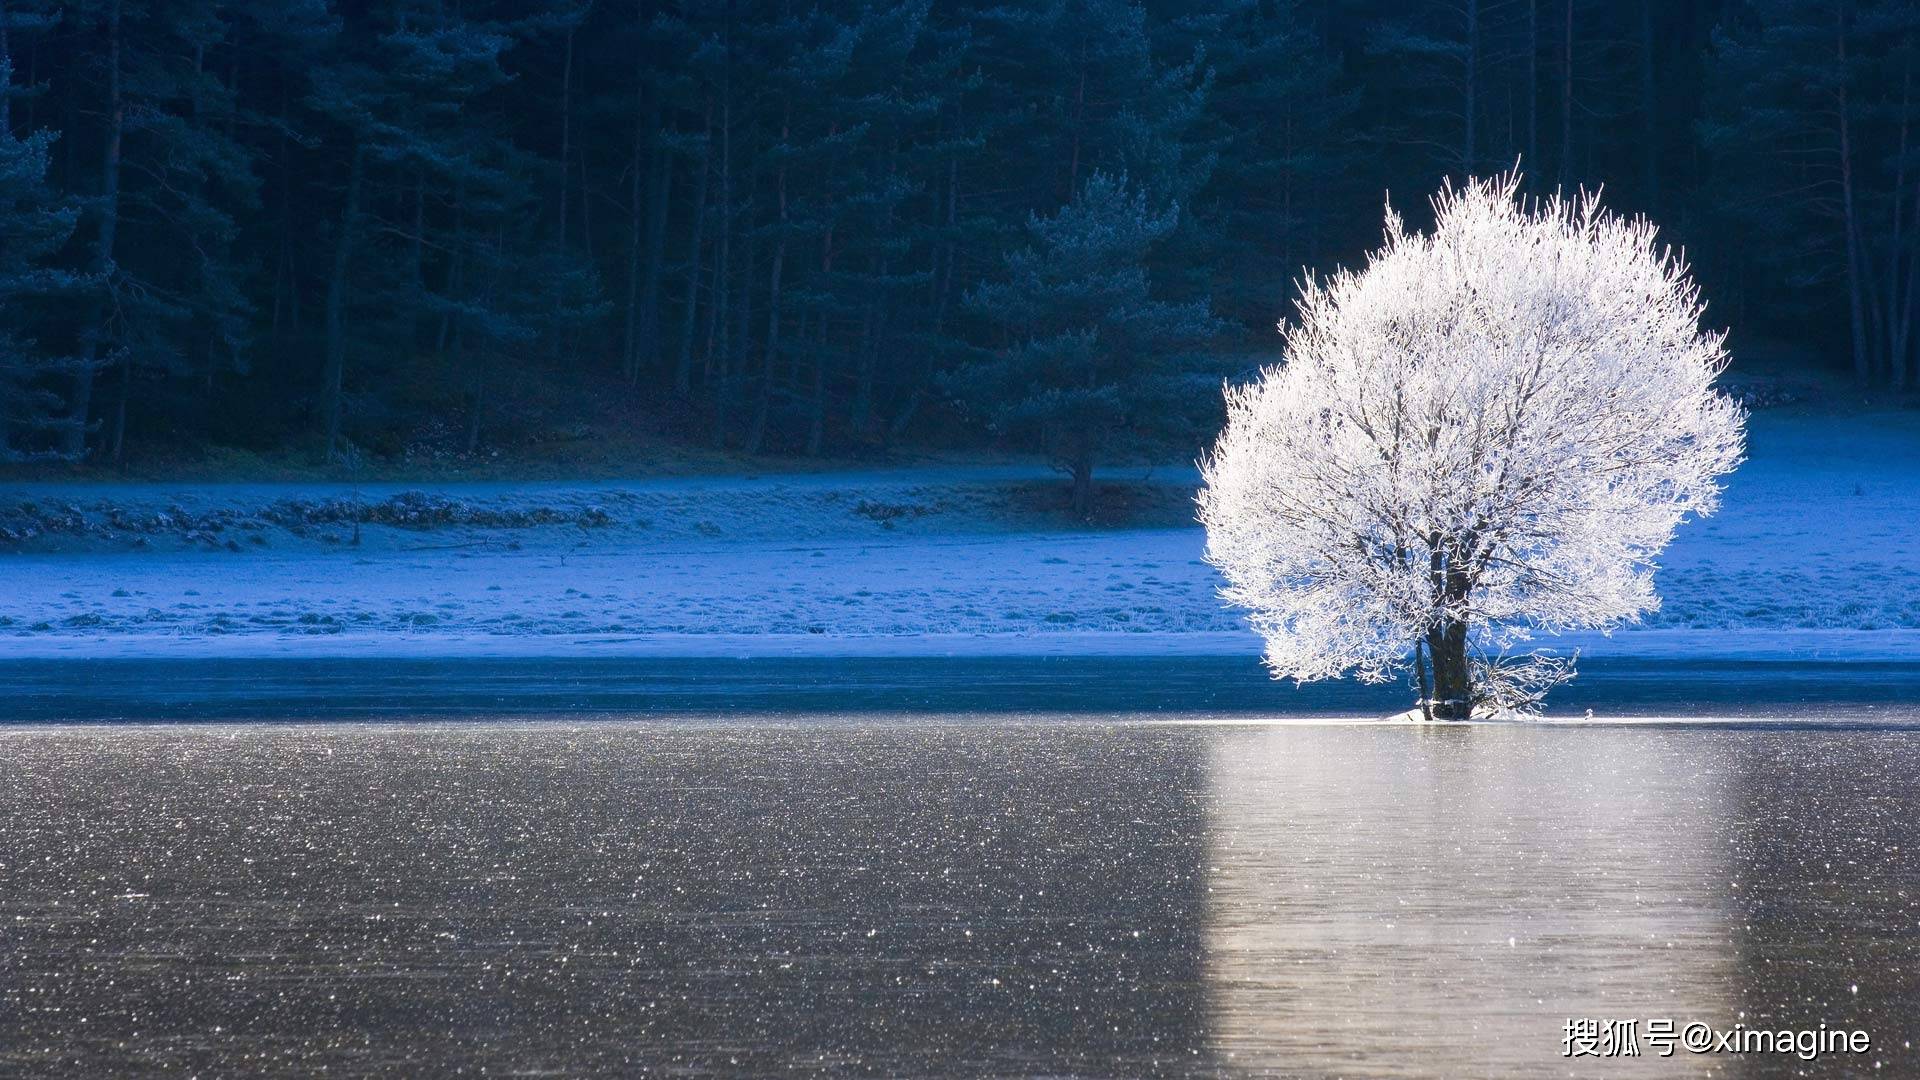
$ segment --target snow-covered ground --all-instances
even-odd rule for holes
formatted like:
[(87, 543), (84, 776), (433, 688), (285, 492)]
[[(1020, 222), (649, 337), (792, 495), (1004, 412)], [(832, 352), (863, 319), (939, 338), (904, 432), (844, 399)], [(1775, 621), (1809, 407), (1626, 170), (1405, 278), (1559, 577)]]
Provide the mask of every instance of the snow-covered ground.
[[(1196, 478), (1190, 469), (1124, 473), (1149, 528), (1074, 527), (1036, 505), (1035, 487), (1059, 482), (1039, 467), (936, 467), (894, 471), (670, 480), (618, 484), (448, 485), (431, 489), (438, 501), (397, 500), (401, 485), (206, 485), (190, 490), (125, 484), (0, 485), (0, 511), (28, 503), (43, 517), (103, 522), (118, 508), (122, 527), (50, 533), (0, 549), (0, 656), (639, 653), (662, 655), (1257, 652), (1257, 642), (1218, 601), (1198, 526), (1172, 527)], [(1576, 642), (1587, 650), (1636, 655), (1811, 656), (1920, 659), (1920, 413), (1761, 413), (1754, 418), (1750, 461), (1733, 476), (1720, 516), (1684, 526), (1657, 578), (1666, 605), (1642, 627)], [(324, 501), (386, 505), (394, 521), (425, 508), (431, 527), (370, 523), (355, 533)], [(138, 523), (165, 514), (165, 525), (141, 537)]]

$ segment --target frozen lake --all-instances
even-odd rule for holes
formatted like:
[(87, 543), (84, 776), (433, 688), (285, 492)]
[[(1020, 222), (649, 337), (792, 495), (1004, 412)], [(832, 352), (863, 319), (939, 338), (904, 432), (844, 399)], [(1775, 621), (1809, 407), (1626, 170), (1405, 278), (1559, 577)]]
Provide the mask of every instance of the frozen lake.
[[(985, 721), (1010, 715), (1191, 718), (1374, 717), (1406, 710), (1415, 695), (1404, 683), (1368, 687), (1345, 679), (1297, 687), (1273, 681), (1252, 655), (980, 656), (758, 656), (754, 658), (609, 656), (414, 657), (396, 656), (0, 660), (0, 722), (257, 720), (612, 718), (688, 716), (820, 719), (838, 714), (966, 715)], [(1549, 716), (1580, 719), (1588, 709), (1605, 718), (1768, 718), (1816, 725), (1920, 721), (1920, 660), (1741, 660), (1603, 655), (1582, 660), (1578, 679), (1553, 693)]]
[[(0, 666), (11, 717), (0, 743), (0, 1075), (1007, 1075), (1537, 1076), (1542, 1075), (1915, 1075), (1920, 1063), (1920, 733), (1906, 669), (1783, 667), (1678, 676), (1629, 666), (1583, 674), (1584, 692), (1650, 718), (1752, 693), (1757, 673), (1783, 700), (1772, 719), (1428, 728), (1311, 721), (1367, 702), (1269, 686), (1234, 660), (961, 662), (913, 668), (834, 661), (822, 668), (651, 664), (518, 669), (474, 662), (374, 668), (177, 662)], [(1868, 1030), (1873, 1051), (1804, 1064), (1786, 1055), (1692, 1055), (1599, 1063), (1562, 1058), (1566, 1020), (1579, 1017)], [(63, 723), (125, 716), (143, 695), (154, 719), (246, 715), (283, 723)], [(1301, 705), (1279, 724), (1260, 721), (1260, 701)], [(1849, 686), (1843, 705), (1814, 706), (1818, 695)]]

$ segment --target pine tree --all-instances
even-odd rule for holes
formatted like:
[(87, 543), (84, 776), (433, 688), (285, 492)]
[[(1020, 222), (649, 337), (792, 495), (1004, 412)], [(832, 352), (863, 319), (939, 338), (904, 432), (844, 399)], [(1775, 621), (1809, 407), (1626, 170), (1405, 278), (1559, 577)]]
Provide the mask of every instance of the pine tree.
[(1920, 209), (1912, 188), (1920, 173), (1920, 132), (1915, 129), (1915, 42), (1920, 39), (1920, 11), (1904, 2), (1861, 5), (1804, 0), (1749, 0), (1727, 18), (1714, 38), (1708, 117), (1702, 126), (1702, 141), (1714, 157), (1712, 176), (1720, 193), (1706, 208), (1728, 237), (1741, 237), (1739, 272), (1753, 280), (1760, 307), (1777, 319), (1811, 322), (1847, 342), (1856, 377), (1902, 384), (1914, 369), (1913, 315), (1920, 284), (1912, 261)]
[(1004, 278), (978, 286), (967, 298), (970, 309), (999, 328), (1008, 343), (990, 356), (959, 369), (949, 382), (956, 397), (1004, 440), (1042, 453), (1071, 476), (1073, 511), (1083, 515), (1090, 510), (1095, 465), (1199, 430), (1191, 403), (1202, 399), (1195, 394), (1197, 368), (1186, 352), (1212, 338), (1218, 327), (1204, 303), (1173, 304), (1152, 299), (1147, 265), (1154, 245), (1173, 233), (1179, 218), (1178, 204), (1151, 208), (1146, 193), (1121, 176), (1097, 172), (1086, 180), (1077, 198), (1054, 215), (1030, 218), (1031, 244), (1008, 255)]
[(124, 12), (121, 88), (126, 113), (120, 198), (122, 219), (114, 254), (115, 325), (107, 332), (117, 344), (118, 384), (102, 443), (105, 455), (116, 462), (123, 457), (127, 418), (135, 377), (183, 378), (198, 389), (208, 386), (222, 373), (245, 371), (252, 332), (253, 304), (243, 281), (252, 269), (235, 249), (239, 218), (258, 209), (258, 185), (252, 151), (237, 138), (236, 89), (231, 82), (231, 16), (214, 0), (174, 0), (166, 4), (128, 6)]
[(940, 107), (939, 93), (909, 93), (906, 68), (913, 63), (928, 5), (922, 0), (864, 10), (845, 24), (854, 44), (840, 77), (821, 89), (820, 114), (827, 119), (828, 138), (813, 182), (796, 201), (795, 219), (807, 221), (820, 257), (797, 276), (792, 305), (797, 327), (791, 392), (805, 433), (799, 443), (810, 456), (822, 452), (831, 420), (844, 411), (848, 425), (864, 436), (870, 429), (880, 361), (895, 305), (925, 279), (907, 260), (915, 235), (901, 227), (903, 209), (916, 187), (905, 171), (910, 164), (904, 149), (916, 126)]
[(80, 275), (59, 267), (56, 258), (76, 227), (78, 208), (49, 188), (46, 177), (54, 134), (43, 130), (21, 138), (14, 135), (11, 108), (14, 92), (8, 13), (0, 7), (0, 460), (60, 457), (77, 458), (64, 434), (85, 418), (76, 419), (63, 392), (83, 370), (80, 356), (56, 354), (42, 347), (36, 333), (48, 325), (48, 305), (61, 294), (77, 292), (90, 284)]
[(866, 116), (842, 114), (842, 91), (854, 77), (854, 58), (868, 29), (860, 13), (822, 7), (783, 11), (763, 21), (736, 46), (755, 64), (763, 81), (759, 121), (768, 139), (758, 159), (764, 176), (762, 223), (754, 240), (769, 250), (758, 364), (751, 377), (751, 397), (742, 445), (749, 454), (764, 449), (776, 410), (795, 413), (811, 406), (809, 381), (822, 379), (827, 358), (818, 339), (819, 322), (830, 315), (828, 298), (815, 287), (832, 273), (837, 252), (835, 230), (848, 189), (846, 181), (872, 130)]
[(1207, 184), (1188, 206), (1196, 222), (1194, 250), (1181, 252), (1206, 278), (1205, 289), (1222, 315), (1265, 334), (1282, 314), (1287, 297), (1274, 283), (1296, 279), (1305, 268), (1317, 269), (1345, 246), (1352, 229), (1345, 223), (1355, 202), (1353, 129), (1359, 94), (1340, 85), (1338, 64), (1297, 0), (1227, 0), (1214, 6), (1190, 9), (1179, 22), (1200, 46), (1214, 74), (1198, 136), (1217, 158)]
[(1013, 185), (1024, 199), (1005, 223), (1016, 228), (1026, 210), (1048, 211), (1073, 199), (1094, 171), (1122, 172), (1167, 198), (1184, 198), (1205, 179), (1207, 161), (1183, 154), (1186, 136), (1205, 99), (1204, 68), (1190, 55), (1168, 63), (1155, 56), (1146, 8), (1127, 0), (1037, 0), (985, 9), (974, 18), (977, 52), (988, 84), (983, 107), (996, 115), (997, 127), (981, 165), (999, 178), (999, 186)]
[(1844, 342), (1865, 377), (1899, 385), (1920, 376), (1920, 131), (1914, 130), (1914, 0), (1746, 0), (1307, 3), (1303, 0), (713, 0), (361, 0), (4, 0), (13, 61), (10, 206), (80, 210), (63, 246), (14, 243), (0, 264), (71, 271), (71, 279), (15, 273), (8, 306), (16, 378), (13, 446), (111, 458), (139, 434), (278, 449), (316, 428), (337, 455), (345, 442), (381, 454), (465, 424), (470, 447), (534, 414), (502, 395), (545, 381), (591, 409), (740, 450), (865, 451), (946, 426), (942, 376), (1027, 339), (968, 297), (990, 279), (1099, 173), (1126, 175), (1151, 205), (1183, 208), (1142, 262), (1157, 302), (1209, 301), (1258, 348), (1287, 304), (1286, 280), (1350, 260), (1370, 240), (1381, 193), (1417, 189), (1467, 165), (1527, 161), (1536, 195), (1564, 180), (1606, 186), (1623, 208), (1654, 210), (1695, 253), (1716, 296), (1774, 317), (1742, 322), (1815, 348)]
[[(511, 144), (480, 122), (473, 103), (508, 79), (499, 62), (513, 39), (495, 24), (404, 1), (361, 22), (345, 23), (328, 63), (313, 72), (310, 105), (335, 126), (346, 168), (326, 282), (320, 420), (328, 459), (340, 454), (354, 323), (354, 286), (372, 271), (384, 274), (396, 289), (423, 290), (424, 227), (419, 210), (428, 188), (448, 201), (452, 223), (444, 269), (441, 341), (457, 345), (471, 305), (479, 302), (471, 261), (490, 255), (503, 258), (508, 215), (518, 208), (508, 189), (527, 184), (527, 175), (503, 167), (514, 152)], [(389, 356), (397, 339), (410, 344), (413, 308), (396, 321), (389, 321), (380, 337)], [(384, 242), (394, 236), (407, 238), (396, 246)]]
[(1407, 7), (1389, 3), (1366, 31), (1364, 53), (1369, 65), (1369, 84), (1378, 96), (1375, 106), (1385, 118), (1375, 133), (1382, 143), (1380, 150), (1405, 160), (1395, 163), (1398, 171), (1426, 168), (1460, 176), (1471, 172), (1485, 150), (1481, 144), (1483, 0), (1465, 0)]

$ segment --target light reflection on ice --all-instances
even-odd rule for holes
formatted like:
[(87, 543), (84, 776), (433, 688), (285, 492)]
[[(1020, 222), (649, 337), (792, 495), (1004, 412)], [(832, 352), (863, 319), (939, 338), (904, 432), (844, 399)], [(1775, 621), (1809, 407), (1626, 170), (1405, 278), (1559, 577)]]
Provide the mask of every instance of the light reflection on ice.
[[(1535, 1076), (1560, 1049), (1565, 1018), (1681, 1018), (1733, 1023), (1737, 979), (1727, 887), (1725, 777), (1698, 767), (1689, 757), (1629, 736), (1571, 743), (1552, 733), (1482, 726), (1402, 732), (1331, 731), (1316, 739), (1285, 730), (1238, 730), (1211, 743), (1207, 952), (1216, 1049), (1239, 1067), (1332, 1072), (1361, 1061), (1370, 1075), (1432, 1075), (1439, 1061), (1448, 1075)], [(1662, 1063), (1663, 1076), (1704, 1071), (1714, 1059), (1686, 1057)]]

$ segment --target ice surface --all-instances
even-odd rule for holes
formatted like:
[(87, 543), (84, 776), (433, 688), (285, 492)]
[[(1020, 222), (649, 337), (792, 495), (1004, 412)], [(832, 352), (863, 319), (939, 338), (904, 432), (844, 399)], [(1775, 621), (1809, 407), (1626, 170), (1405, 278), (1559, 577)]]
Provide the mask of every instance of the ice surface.
[[(737, 724), (192, 725), (1, 729), (0, 1074), (41, 1077), (178, 1076), (1338, 1076), (1515, 1078), (1561, 1075), (1564, 1020), (1580, 1016), (1868, 1029), (1874, 1054), (1819, 1062), (1807, 1075), (1915, 1076), (1920, 1020), (1917, 732), (1486, 727), (1440, 733), (1397, 726), (1292, 728), (989, 723), (956, 713), (907, 723)], [(1647, 1075), (1797, 1075), (1786, 1057), (1685, 1055), (1648, 1063)]]

